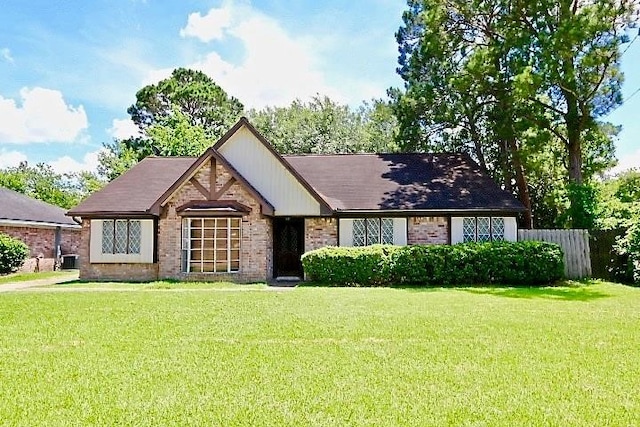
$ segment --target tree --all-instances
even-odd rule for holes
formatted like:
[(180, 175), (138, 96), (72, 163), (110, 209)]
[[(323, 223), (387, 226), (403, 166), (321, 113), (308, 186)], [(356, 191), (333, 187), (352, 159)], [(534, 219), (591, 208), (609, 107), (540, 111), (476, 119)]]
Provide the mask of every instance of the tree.
[(300, 100), (294, 100), (289, 107), (267, 107), (261, 110), (251, 110), (248, 115), (254, 125), (274, 146), (277, 151), (284, 154), (314, 153), (319, 154), (332, 153), (382, 152), (395, 151), (394, 135), (397, 125), (389, 105), (381, 100), (374, 100), (361, 106), (355, 110), (346, 105), (342, 105), (325, 96), (318, 96), (306, 103)]
[[(582, 198), (585, 173), (585, 158), (602, 151), (601, 146), (585, 147), (586, 138), (599, 132), (597, 117), (606, 113), (619, 104), (621, 75), (619, 69), (620, 47), (626, 40), (625, 30), (632, 22), (637, 0), (570, 1), (514, 2), (505, 0), (467, 1), (410, 0), (397, 36), (400, 51), (398, 72), (405, 82), (404, 91), (391, 90), (400, 124), (399, 139), (403, 147), (419, 146), (424, 148), (468, 150), (508, 191), (514, 179), (520, 199), (526, 206), (530, 184), (526, 177), (531, 168), (526, 155), (547, 150), (545, 140), (561, 142), (566, 166), (564, 177), (570, 200), (573, 226), (584, 226), (583, 219), (588, 218)], [(594, 138), (591, 142), (601, 141), (604, 146), (611, 147), (611, 140)]]
[(174, 70), (170, 78), (163, 80), (156, 84), (146, 86), (136, 93), (136, 103), (127, 110), (132, 120), (139, 128), (142, 135), (104, 144), (106, 149), (99, 157), (99, 173), (110, 180), (120, 175), (148, 155), (173, 156), (171, 155), (197, 156), (222, 136), (239, 118), (243, 112), (243, 105), (235, 98), (230, 96), (208, 76), (200, 71), (179, 68)]
[(10, 189), (42, 201), (68, 209), (74, 206), (93, 192), (102, 187), (106, 183), (91, 172), (84, 172), (69, 174), (57, 174), (50, 165), (39, 163), (32, 167), (26, 162), (21, 162), (19, 166), (0, 170), (0, 186)]
[(144, 134), (149, 127), (165, 121), (177, 111), (182, 112), (192, 126), (201, 126), (209, 138), (217, 139), (225, 133), (238, 119), (242, 115), (244, 108), (239, 100), (229, 95), (208, 76), (203, 72), (182, 68), (177, 68), (172, 72), (171, 77), (154, 84), (146, 86), (136, 93), (136, 103), (127, 110), (132, 120)]

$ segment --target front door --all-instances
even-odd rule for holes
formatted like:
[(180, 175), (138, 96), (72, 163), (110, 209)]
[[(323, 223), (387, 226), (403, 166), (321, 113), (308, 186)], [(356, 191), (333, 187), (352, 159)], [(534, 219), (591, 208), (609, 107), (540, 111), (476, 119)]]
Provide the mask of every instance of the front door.
[(302, 277), (303, 273), (302, 266), (300, 258), (304, 251), (304, 218), (274, 218), (274, 277)]

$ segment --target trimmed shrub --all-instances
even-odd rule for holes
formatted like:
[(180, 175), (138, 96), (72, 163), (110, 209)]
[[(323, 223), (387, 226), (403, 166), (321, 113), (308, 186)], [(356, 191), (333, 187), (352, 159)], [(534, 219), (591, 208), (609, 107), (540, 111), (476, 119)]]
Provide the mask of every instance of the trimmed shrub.
[(7, 274), (16, 271), (25, 261), (29, 254), (29, 250), (26, 244), (17, 239), (2, 233), (0, 233), (0, 274)]
[(510, 285), (512, 286), (546, 284), (562, 278), (564, 269), (562, 249), (556, 244), (532, 241), (512, 242), (472, 243), (453, 245), (423, 245), (401, 246), (378, 245), (368, 247), (346, 248), (327, 247), (306, 253), (302, 259), (305, 272), (310, 279), (328, 284), (343, 285), (377, 286), (382, 285), (425, 285), (438, 286), (492, 284)]

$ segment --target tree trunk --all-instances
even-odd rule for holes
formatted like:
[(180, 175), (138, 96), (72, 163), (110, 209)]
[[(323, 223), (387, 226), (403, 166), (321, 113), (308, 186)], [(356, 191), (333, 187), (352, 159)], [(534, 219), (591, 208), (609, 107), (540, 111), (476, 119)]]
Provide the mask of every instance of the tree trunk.
[(508, 142), (511, 153), (512, 162), (514, 171), (515, 171), (516, 185), (518, 189), (518, 193), (519, 199), (526, 209), (523, 219), (524, 219), (524, 228), (529, 229), (533, 229), (533, 220), (531, 208), (531, 200), (525, 175), (523, 166), (520, 158), (518, 146), (515, 137), (511, 137)]

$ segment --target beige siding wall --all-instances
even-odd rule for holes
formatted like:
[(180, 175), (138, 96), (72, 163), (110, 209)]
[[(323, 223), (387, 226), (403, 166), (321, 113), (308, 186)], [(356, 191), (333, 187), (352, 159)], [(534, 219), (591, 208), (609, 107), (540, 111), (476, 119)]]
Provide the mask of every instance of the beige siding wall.
[(298, 181), (250, 131), (243, 127), (221, 146), (219, 151), (232, 166), (266, 198), (275, 207), (275, 215), (282, 216), (315, 216), (320, 214), (320, 205)]
[(412, 217), (408, 219), (408, 244), (447, 244), (449, 241), (448, 232), (448, 222), (446, 217)]
[(338, 246), (338, 220), (335, 218), (305, 218), (305, 252), (327, 246)]
[[(262, 215), (260, 205), (240, 183), (236, 182), (226, 191), (220, 200), (234, 200), (251, 208), (251, 213), (242, 217), (240, 271), (236, 273), (182, 273), (182, 252), (181, 237), (182, 217), (176, 214), (176, 208), (190, 201), (206, 199), (190, 182), (183, 186), (166, 204), (159, 222), (159, 239), (158, 243), (159, 259), (159, 277), (164, 278), (172, 278), (194, 280), (221, 281), (225, 280), (240, 282), (265, 281), (272, 277), (272, 246), (273, 240), (271, 219)], [(220, 188), (232, 177), (221, 165), (217, 165), (216, 176), (216, 189)], [(210, 164), (206, 163), (195, 176), (202, 185), (209, 190), (209, 180)]]

